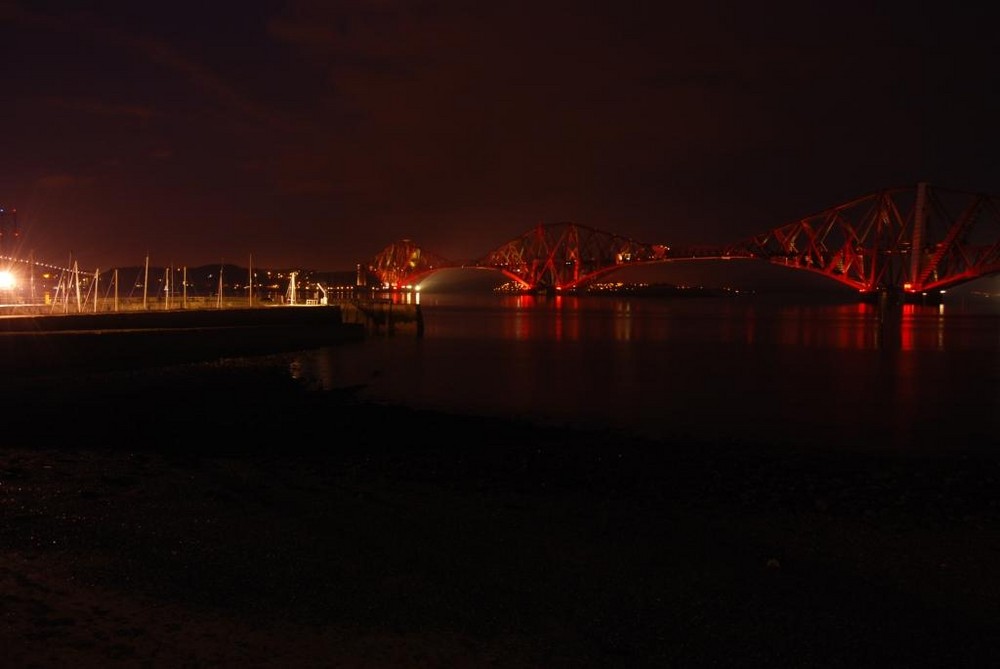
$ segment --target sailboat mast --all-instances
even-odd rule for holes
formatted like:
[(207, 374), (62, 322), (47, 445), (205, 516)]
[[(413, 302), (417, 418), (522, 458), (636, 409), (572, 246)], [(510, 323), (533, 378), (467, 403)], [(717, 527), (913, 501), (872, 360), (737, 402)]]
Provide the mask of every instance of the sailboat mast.
[(75, 284), (75, 288), (77, 307), (77, 313), (82, 312), (82, 306), (80, 289), (79, 274), (78, 265), (77, 261), (74, 261), (73, 270), (73, 276)]
[[(72, 278), (72, 269), (66, 268), (64, 274), (65, 282), (63, 296), (63, 312), (68, 314), (68, 306), (69, 294)], [(70, 254), (70, 265), (72, 265), (73, 258), (72, 251)]]
[(145, 265), (143, 285), (143, 310), (147, 309), (148, 282), (149, 262), (149, 257), (147, 252), (145, 259)]

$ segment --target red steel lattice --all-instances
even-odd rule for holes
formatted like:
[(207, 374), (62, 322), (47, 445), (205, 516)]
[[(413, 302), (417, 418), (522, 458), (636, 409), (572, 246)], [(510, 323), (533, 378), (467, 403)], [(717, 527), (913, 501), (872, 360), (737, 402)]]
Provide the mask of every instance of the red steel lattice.
[(405, 239), (391, 244), (378, 253), (368, 265), (368, 269), (380, 282), (383, 288), (397, 288), (417, 283), (423, 277), (438, 269), (455, 266), (453, 263), (423, 249), (410, 240)]
[(592, 281), (602, 275), (630, 264), (666, 259), (668, 250), (666, 246), (644, 244), (631, 239), (585, 226), (568, 223), (560, 223), (537, 226), (523, 235), (508, 242), (476, 261), (476, 266), (497, 268), (524, 288), (568, 290)]
[(460, 265), (425, 251), (408, 239), (390, 245), (377, 255), (368, 268), (386, 286), (397, 287), (413, 283), (439, 268), (465, 266), (500, 270), (524, 289), (572, 290), (627, 265), (673, 261), (689, 258), (722, 257), (754, 258), (795, 269), (818, 273), (864, 293), (878, 291), (924, 292), (945, 289), (1000, 271), (1000, 202), (992, 196), (939, 188), (921, 182), (914, 187), (886, 189), (828, 209), (725, 247), (674, 249), (662, 244), (645, 244), (623, 236), (572, 223), (542, 224), (507, 242), (471, 264)]
[(818, 273), (863, 292), (891, 290), (913, 293), (941, 290), (1000, 271), (1000, 208), (996, 199), (987, 195), (937, 188), (922, 183), (913, 188), (887, 189), (843, 204), (728, 247), (725, 252), (731, 255), (758, 258), (777, 264)]

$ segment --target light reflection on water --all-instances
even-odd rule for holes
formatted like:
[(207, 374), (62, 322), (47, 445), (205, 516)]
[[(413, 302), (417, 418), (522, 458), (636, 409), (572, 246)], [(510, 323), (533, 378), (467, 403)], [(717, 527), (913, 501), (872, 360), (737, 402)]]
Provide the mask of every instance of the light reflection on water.
[(871, 304), (805, 304), (744, 298), (582, 298), (423, 296), (421, 302), (425, 325), (425, 337), (372, 338), (360, 344), (303, 353), (297, 363), (302, 377), (326, 388), (362, 387), (362, 396), (376, 401), (484, 414), (522, 417), (549, 423), (620, 429), (664, 439), (736, 440), (809, 449), (922, 452), (991, 449), (997, 446), (1000, 404), (1000, 311), (967, 309), (960, 305), (906, 305), (888, 313)]

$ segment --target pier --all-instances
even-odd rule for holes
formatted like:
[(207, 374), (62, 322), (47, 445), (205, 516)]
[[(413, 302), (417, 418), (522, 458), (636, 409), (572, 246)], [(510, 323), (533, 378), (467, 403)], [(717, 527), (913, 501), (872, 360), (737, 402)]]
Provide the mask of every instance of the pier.
[(23, 315), (0, 318), (0, 362), (8, 374), (42, 374), (92, 370), (126, 369), (253, 355), (263, 355), (364, 340), (366, 324), (345, 322), (340, 306), (289, 307), (113, 312), (90, 314)]

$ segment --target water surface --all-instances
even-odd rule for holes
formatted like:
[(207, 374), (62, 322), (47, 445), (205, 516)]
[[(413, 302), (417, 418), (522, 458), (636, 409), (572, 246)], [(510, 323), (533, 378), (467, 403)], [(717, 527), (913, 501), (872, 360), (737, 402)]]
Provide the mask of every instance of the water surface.
[(612, 429), (678, 442), (725, 441), (822, 452), (862, 451), (918, 454), (995, 451), (1000, 431), (1000, 309), (994, 301), (980, 301), (938, 305), (908, 305), (886, 311), (868, 303), (817, 303), (794, 298), (749, 296), (667, 299), (423, 294), (420, 299), (425, 325), (424, 337), (373, 337), (361, 344), (326, 348), (299, 354), (294, 374), (330, 389), (362, 385), (361, 397), (379, 402), (530, 419), (541, 423)]

